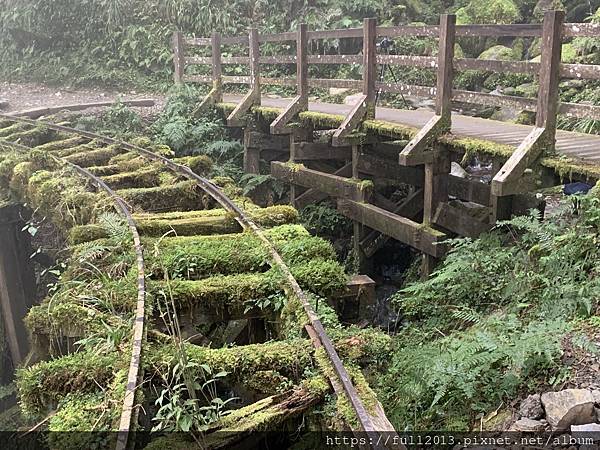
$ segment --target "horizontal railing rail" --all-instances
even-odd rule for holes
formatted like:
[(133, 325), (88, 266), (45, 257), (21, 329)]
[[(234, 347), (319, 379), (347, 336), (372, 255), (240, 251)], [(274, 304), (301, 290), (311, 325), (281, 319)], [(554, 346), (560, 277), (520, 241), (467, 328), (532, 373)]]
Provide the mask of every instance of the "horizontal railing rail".
[[(430, 98), (435, 98), (437, 94), (436, 87), (414, 85), (398, 82), (384, 82), (376, 79), (373, 70), (378, 65), (386, 65), (427, 69), (435, 72), (439, 82), (441, 69), (438, 56), (390, 54), (377, 53), (373, 40), (385, 37), (390, 38), (401, 37), (440, 38), (441, 25), (375, 26), (368, 32), (366, 22), (364, 27), (332, 30), (305, 31), (300, 43), (300, 32), (288, 32), (273, 34), (256, 34), (254, 45), (252, 35), (225, 37), (216, 34), (211, 37), (183, 37), (180, 32), (175, 34), (175, 77), (177, 82), (213, 83), (216, 89), (211, 98), (220, 101), (222, 97), (221, 88), (223, 84), (252, 84), (255, 95), (254, 104), (260, 103), (260, 85), (298, 86), (302, 83), (305, 88), (345, 88), (359, 90), (372, 97), (372, 92), (380, 92)], [(513, 61), (469, 58), (452, 56), (450, 70), (524, 74), (539, 78), (543, 68), (539, 61)], [(456, 37), (524, 37), (539, 38), (543, 36), (544, 24), (487, 24), (455, 25), (451, 26), (452, 40)], [(496, 107), (507, 107), (534, 112), (538, 110), (539, 99), (451, 88), (450, 101)], [(363, 41), (363, 54), (308, 54), (308, 42), (329, 39), (354, 39)], [(339, 65), (344, 64), (361, 65), (363, 69), (362, 79), (330, 79), (309, 77), (306, 65)], [(600, 65), (564, 63), (560, 62), (557, 69), (559, 78), (589, 80), (600, 80)], [(577, 37), (600, 37), (600, 25), (588, 23), (564, 23), (559, 26), (561, 39)], [(600, 106), (562, 102), (558, 105), (556, 112), (570, 117), (600, 119)], [(295, 55), (260, 55), (259, 43), (285, 43), (294, 42), (302, 59)], [(259, 75), (259, 64), (280, 65), (297, 65), (297, 77), (264, 77)], [(229, 45), (255, 46), (254, 56), (221, 56), (221, 47)], [(221, 65), (246, 65), (253, 70), (254, 75), (223, 75)], [(186, 56), (184, 48), (188, 47), (203, 46), (212, 48), (212, 56)], [(185, 75), (186, 67), (199, 65), (212, 66), (213, 75)], [(307, 92), (303, 92), (303, 103), (307, 104)], [(542, 46), (542, 52), (550, 51)], [(369, 41), (365, 44), (365, 35)]]

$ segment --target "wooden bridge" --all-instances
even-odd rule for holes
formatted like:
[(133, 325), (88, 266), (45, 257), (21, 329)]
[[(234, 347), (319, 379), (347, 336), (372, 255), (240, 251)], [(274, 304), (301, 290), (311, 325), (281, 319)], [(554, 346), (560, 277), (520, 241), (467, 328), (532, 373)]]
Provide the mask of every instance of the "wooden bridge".
[[(581, 36), (600, 37), (599, 24), (564, 23), (564, 12), (548, 11), (541, 24), (486, 25), (456, 25), (455, 15), (441, 15), (439, 26), (377, 26), (375, 19), (365, 19), (362, 28), (310, 32), (303, 23), (296, 32), (262, 35), (252, 28), (247, 36), (222, 37), (216, 32), (209, 38), (186, 38), (180, 33), (174, 34), (175, 82), (212, 82), (212, 89), (201, 105), (213, 104), (227, 113), (227, 125), (244, 128), (245, 171), (258, 173), (260, 159), (271, 162), (271, 175), (292, 184), (291, 201), (300, 207), (330, 196), (338, 199), (338, 210), (355, 221), (355, 239), (366, 256), (372, 255), (389, 236), (424, 252), (425, 273), (446, 250), (439, 243), (451, 235), (476, 236), (499, 220), (532, 206), (527, 192), (562, 183), (565, 178), (596, 182), (600, 177), (600, 136), (556, 130), (557, 114), (578, 118), (600, 119), (600, 107), (585, 104), (565, 103), (559, 100), (560, 78), (600, 80), (600, 65), (561, 63), (562, 40)], [(507, 61), (455, 58), (455, 38), (508, 37), (540, 38), (541, 61)], [(536, 75), (539, 82), (537, 99), (462, 90), (453, 88), (454, 73), (467, 70)], [(535, 112), (535, 125), (529, 126), (453, 114), (452, 105), (457, 102)], [(409, 37), (438, 38), (437, 56), (378, 54), (377, 40), (383, 38)], [(488, 184), (450, 176), (450, 162), (475, 153), (487, 155), (493, 160), (493, 180)], [(418, 67), (436, 72), (436, 87), (384, 82), (379, 79), (378, 64)], [(435, 99), (435, 111), (391, 109), (377, 106), (378, 93), (396, 93)], [(313, 64), (362, 64), (362, 80), (310, 78), (309, 66)], [(348, 88), (361, 91), (354, 106), (309, 102), (309, 88)], [(308, 54), (312, 42), (330, 39), (362, 39), (362, 54)], [(261, 65), (296, 65), (296, 78), (270, 78), (261, 76)], [(395, 183), (414, 186), (409, 196), (397, 203), (384, 196), (379, 188)], [(261, 94), (261, 85), (296, 86), (296, 96), (290, 99), (274, 98)], [(266, 45), (269, 54), (281, 42), (296, 50), (296, 55), (262, 56), (261, 45)], [(223, 94), (224, 84), (248, 84), (250, 89), (244, 96)], [(487, 209), (486, 217), (475, 216), (453, 199), (478, 204)], [(249, 65), (249, 76), (223, 75), (225, 65)], [(202, 76), (186, 74), (187, 66), (212, 65), (212, 75)], [(331, 129), (327, 142), (313, 142), (314, 130)], [(191, 56), (191, 47), (209, 47), (210, 56)], [(225, 47), (230, 55), (237, 51), (243, 56), (222, 56)]]

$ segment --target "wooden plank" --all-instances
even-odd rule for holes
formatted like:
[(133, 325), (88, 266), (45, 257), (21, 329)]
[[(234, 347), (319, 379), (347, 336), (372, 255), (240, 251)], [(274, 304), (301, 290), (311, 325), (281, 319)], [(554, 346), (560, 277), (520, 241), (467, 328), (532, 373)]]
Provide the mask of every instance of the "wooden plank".
[(562, 28), (562, 32), (564, 37), (596, 37), (596, 38), (600, 36), (600, 24), (594, 23), (565, 23)]
[(197, 57), (187, 57), (185, 62), (187, 66), (192, 65), (208, 65), (212, 64), (212, 60), (211, 57), (199, 57), (195, 56)]
[[(309, 189), (295, 199), (294, 205), (297, 209), (301, 209), (310, 204), (314, 204), (319, 202), (328, 198), (328, 194), (313, 188), (309, 188)], [(352, 174), (352, 165), (353, 164), (349, 163), (334, 172), (333, 171), (333, 175), (344, 177), (350, 177)]]
[(219, 32), (214, 32), (211, 38), (212, 66), (213, 88), (214, 92), (212, 96), (215, 103), (222, 102), (222, 67), (221, 63), (222, 59), (221, 50), (221, 36)]
[(184, 38), (183, 41), (184, 45), (195, 46), (207, 46), (211, 45), (211, 41), (210, 38), (206, 38), (200, 37), (201, 38), (192, 37), (190, 38)]
[(439, 37), (439, 26), (431, 26), (425, 25), (423, 26), (393, 26), (395, 27), (383, 26), (377, 27), (377, 37), (404, 37), (408, 36), (423, 37)]
[[(423, 209), (423, 192), (421, 188), (413, 192), (400, 202), (388, 210), (394, 214), (408, 218), (415, 221)], [(373, 229), (361, 242), (360, 244), (366, 257), (370, 258), (390, 240), (390, 236), (385, 235)]]
[(564, 78), (585, 79), (600, 79), (600, 65), (574, 64), (561, 64), (560, 69), (560, 76)]
[(285, 32), (283, 33), (272, 34), (266, 35), (259, 35), (259, 43), (268, 42), (281, 42), (292, 41), (296, 40), (296, 32)]
[(335, 131), (332, 138), (332, 146), (342, 146), (347, 144), (346, 138), (364, 119), (367, 113), (368, 108), (367, 103), (367, 95), (363, 94), (359, 99), (351, 111), (345, 118), (340, 126)]
[(399, 164), (403, 166), (412, 166), (424, 164), (431, 162), (435, 159), (436, 155), (434, 143), (438, 137), (448, 130), (447, 119), (439, 115), (434, 115), (427, 123), (413, 138), (404, 148), (399, 154)]
[(539, 156), (542, 152), (547, 142), (546, 134), (547, 130), (536, 126), (527, 137), (517, 148), (495, 176), (492, 181), (491, 188), (492, 195), (501, 197), (518, 193), (524, 189), (529, 190), (534, 186), (523, 186), (519, 183), (525, 171)]
[(308, 40), (327, 39), (357, 38), (364, 36), (363, 35), (363, 28), (349, 28), (347, 29), (330, 30), (320, 31), (312, 31), (308, 32)]
[(250, 57), (242, 56), (229, 56), (227, 57), (222, 57), (221, 59), (221, 63), (224, 64), (236, 64), (234, 65), (241, 64), (250, 64)]
[(522, 73), (529, 74), (538, 74), (540, 63), (525, 61), (511, 61), (489, 60), (483, 60), (471, 58), (455, 58), (454, 63), (454, 70), (479, 70), (497, 72)]
[(460, 236), (476, 238), (481, 234), (489, 230), (491, 227), (489, 223), (480, 221), (470, 215), (465, 211), (461, 209), (444, 202), (438, 206), (432, 222), (443, 228), (453, 232)]
[(241, 35), (243, 36), (227, 37), (223, 37), (222, 40), (222, 45), (234, 45), (238, 44), (247, 45), (249, 44), (249, 39), (248, 35)]
[(278, 55), (276, 56), (260, 56), (260, 64), (296, 64), (296, 55)]
[(271, 173), (273, 177), (286, 182), (310, 188), (314, 188), (332, 197), (349, 199), (359, 201), (366, 201), (371, 195), (371, 188), (362, 184), (358, 181), (309, 169), (301, 165), (291, 165), (280, 162), (271, 162)]
[(308, 58), (308, 63), (311, 64), (361, 64), (364, 58), (360, 55), (309, 55)]
[(593, 105), (570, 103), (560, 103), (558, 108), (558, 112), (567, 116), (570, 117), (587, 118), (596, 120), (600, 120), (600, 107)]
[(183, 82), (185, 67), (185, 58), (184, 51), (185, 53), (184, 45), (183, 32), (178, 31), (173, 34), (172, 45), (173, 45), (174, 59), (174, 82), (177, 84), (182, 84)]
[(415, 96), (429, 98), (436, 98), (436, 88), (432, 87), (413, 85), (401, 83), (385, 82), (376, 82), (376, 89), (383, 92), (394, 93), (398, 93), (405, 94), (411, 96)]
[(329, 88), (333, 87), (342, 88), (357, 89), (361, 89), (363, 83), (359, 80), (341, 79), (327, 79), (309, 78), (309, 84), (311, 87), (324, 88)]
[(526, 98), (504, 95), (496, 95), (487, 93), (467, 91), (465, 90), (453, 90), (453, 101), (496, 107), (508, 107), (520, 110), (536, 111), (538, 100)]
[(437, 58), (428, 56), (399, 55), (392, 55), (379, 54), (377, 57), (377, 64), (384, 64), (404, 66), (429, 68), (433, 69), (437, 68)]
[(352, 156), (351, 151), (351, 147), (333, 147), (327, 143), (318, 143), (300, 142), (295, 153), (295, 160), (301, 161), (312, 160), (350, 160)]
[(250, 76), (231, 76), (224, 75), (222, 78), (223, 83), (234, 84), (251, 84), (252, 82), (252, 77)]
[(344, 215), (382, 233), (434, 257), (440, 257), (444, 255), (446, 251), (445, 245), (440, 243), (447, 238), (443, 233), (439, 232), (406, 218), (377, 207), (367, 203), (361, 203), (350, 200), (340, 199), (338, 202), (338, 210)]
[(543, 32), (541, 44), (541, 54), (538, 99), (536, 118), (536, 127), (545, 128), (549, 147), (549, 151), (554, 150), (556, 127), (556, 118), (558, 109), (561, 53), (562, 46), (561, 37), (565, 13), (562, 11), (547, 11), (544, 16), (543, 27)]
[(289, 150), (289, 138), (250, 130), (244, 133), (244, 146), (251, 148), (257, 148), (263, 150), (274, 150), (285, 151)]
[(422, 186), (424, 182), (423, 171), (412, 167), (406, 167), (398, 165), (395, 161), (374, 156), (367, 154), (363, 154), (359, 162), (359, 171), (374, 176), (398, 180), (400, 182), (416, 186)]
[(212, 81), (212, 76), (206, 75), (194, 75), (192, 76), (187, 76), (185, 79), (186, 82), (195, 83), (211, 83)]
[(279, 78), (264, 77), (260, 77), (260, 80), (261, 84), (267, 85), (290, 86), (294, 86), (297, 84), (297, 80), (294, 78), (281, 77)]
[(538, 37), (542, 35), (542, 27), (538, 24), (489, 24), (491, 25), (484, 24), (480, 25), (458, 25), (456, 28), (456, 35), (463, 37), (502, 37), (506, 36), (517, 37)]

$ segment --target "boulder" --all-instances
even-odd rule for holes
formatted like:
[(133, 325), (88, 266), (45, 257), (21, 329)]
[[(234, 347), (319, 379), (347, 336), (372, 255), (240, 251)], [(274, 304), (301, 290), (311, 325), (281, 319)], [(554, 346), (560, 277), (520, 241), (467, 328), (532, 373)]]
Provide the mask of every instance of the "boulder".
[(478, 59), (485, 60), (499, 60), (510, 61), (516, 59), (512, 48), (507, 47), (502, 45), (496, 45), (484, 51), (479, 55)]
[(572, 425), (578, 425), (591, 423), (595, 421), (594, 399), (592, 395), (591, 391), (583, 389), (567, 389), (559, 392), (549, 392), (542, 394), (541, 401), (546, 413), (546, 419), (553, 429), (560, 430), (566, 430)]
[(535, 419), (541, 419), (544, 415), (544, 411), (542, 407), (541, 398), (540, 394), (532, 394), (522, 401), (519, 410), (519, 417), (537, 420)]
[(511, 429), (515, 431), (526, 432), (541, 432), (545, 430), (546, 426), (544, 422), (527, 418), (522, 418), (514, 423)]
[(452, 162), (451, 165), (451, 170), (450, 175), (462, 178), (467, 178), (467, 172), (456, 162)]

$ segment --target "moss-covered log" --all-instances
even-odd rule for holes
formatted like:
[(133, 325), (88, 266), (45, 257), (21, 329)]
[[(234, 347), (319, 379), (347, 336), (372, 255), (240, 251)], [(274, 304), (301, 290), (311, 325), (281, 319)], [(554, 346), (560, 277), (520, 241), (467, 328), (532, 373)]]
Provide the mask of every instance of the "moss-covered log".
[(22, 409), (26, 414), (37, 414), (56, 406), (60, 400), (68, 394), (73, 392), (84, 393), (98, 392), (102, 386), (108, 386), (114, 377), (117, 370), (126, 367), (126, 359), (119, 353), (101, 355), (93, 352), (83, 352), (66, 356), (50, 361), (42, 362), (30, 367), (17, 371), (17, 383)]
[(119, 189), (142, 188), (149, 188), (154, 187), (160, 184), (160, 169), (151, 168), (150, 169), (131, 171), (133, 172), (125, 172), (103, 177), (103, 181), (112, 189), (116, 190)]
[(79, 152), (66, 157), (65, 159), (73, 164), (83, 167), (88, 167), (102, 165), (107, 163), (116, 155), (124, 151), (117, 145), (113, 145), (105, 147), (96, 150)]
[(136, 210), (147, 211), (154, 211), (177, 210), (187, 211), (195, 209), (200, 209), (204, 206), (203, 197), (195, 183), (186, 181), (170, 186), (162, 186), (150, 188), (140, 188), (126, 189), (117, 191), (120, 196)]

